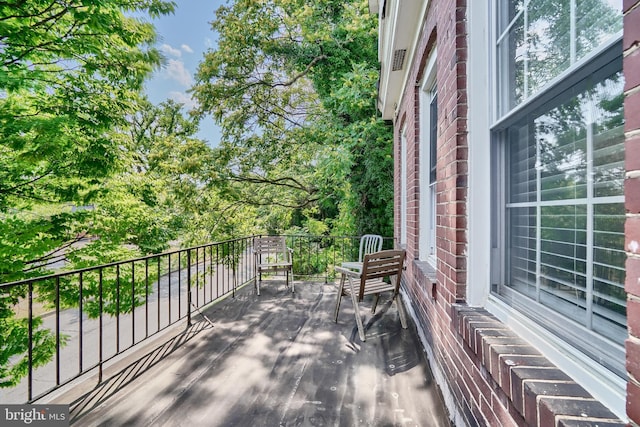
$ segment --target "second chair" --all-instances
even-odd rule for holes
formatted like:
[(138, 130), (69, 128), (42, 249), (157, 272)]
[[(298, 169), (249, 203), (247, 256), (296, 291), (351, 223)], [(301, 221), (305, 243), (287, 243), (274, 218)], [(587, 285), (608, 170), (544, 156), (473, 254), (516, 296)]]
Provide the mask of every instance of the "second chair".
[(382, 248), (383, 240), (382, 236), (373, 234), (364, 234), (360, 239), (358, 261), (346, 262), (342, 262), (342, 267), (354, 270), (360, 271), (363, 261), (365, 255), (370, 253), (379, 252)]
[(399, 297), (399, 291), (405, 256), (405, 250), (387, 250), (365, 255), (363, 260), (362, 269), (358, 271), (343, 267), (336, 267), (336, 271), (341, 273), (341, 278), (334, 315), (334, 321), (337, 322), (339, 310), (343, 294), (350, 295), (353, 303), (360, 340), (365, 341), (365, 332), (359, 308), (359, 304), (363, 299), (365, 295), (375, 295), (372, 312), (375, 312), (378, 296), (381, 292), (392, 291), (392, 299), (395, 303), (399, 314), (402, 327), (407, 329), (406, 315)]

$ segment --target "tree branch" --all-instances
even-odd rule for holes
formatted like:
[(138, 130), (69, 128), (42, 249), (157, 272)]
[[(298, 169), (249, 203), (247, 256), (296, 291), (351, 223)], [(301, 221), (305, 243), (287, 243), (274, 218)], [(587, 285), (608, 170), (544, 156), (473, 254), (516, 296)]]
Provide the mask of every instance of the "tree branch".
[(5, 193), (10, 194), (21, 188), (32, 184), (44, 178), (49, 175), (51, 175), (54, 171), (54, 169), (50, 170), (44, 174), (36, 177), (28, 181), (15, 185), (15, 186), (4, 189), (0, 186), (0, 193)]

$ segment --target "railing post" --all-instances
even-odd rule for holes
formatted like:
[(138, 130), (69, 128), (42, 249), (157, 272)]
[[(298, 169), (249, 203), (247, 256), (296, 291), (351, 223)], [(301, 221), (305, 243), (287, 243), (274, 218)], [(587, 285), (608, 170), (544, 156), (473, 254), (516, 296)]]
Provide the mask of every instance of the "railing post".
[(190, 250), (187, 250), (187, 328), (192, 327), (191, 314), (192, 295), (191, 282), (191, 255)]
[(83, 337), (84, 333), (83, 322), (83, 272), (80, 272), (79, 277), (79, 284), (78, 319), (78, 342), (79, 372), (83, 372), (83, 344), (84, 340)]
[(56, 386), (60, 386), (60, 361), (61, 363), (60, 356), (61, 341), (60, 338), (60, 278), (61, 277), (57, 276), (55, 281), (56, 293), (55, 299), (56, 333)]
[(132, 336), (132, 346), (135, 345), (135, 337), (136, 333), (135, 326), (135, 304), (136, 300), (135, 277), (135, 261), (131, 261), (131, 278), (132, 276), (131, 285), (132, 296), (131, 303), (131, 320), (132, 332), (131, 330)]
[(33, 392), (33, 282), (29, 282), (28, 289), (28, 402), (32, 402)]
[[(149, 312), (149, 305), (148, 307), (149, 301), (149, 261), (148, 257), (145, 261), (145, 338), (148, 338), (148, 334)], [(160, 276), (158, 273), (158, 289), (159, 287)], [(159, 257), (158, 259), (158, 265), (159, 263)]]
[[(161, 314), (161, 259), (158, 259), (157, 266), (156, 292), (157, 296), (157, 331), (160, 331), (161, 319), (160, 312)], [(168, 293), (169, 297), (168, 299), (169, 303), (169, 307), (168, 324), (171, 324), (171, 309), (170, 311), (171, 303), (171, 261), (169, 255), (169, 262), (168, 281), (169, 283), (168, 288), (169, 292)]]
[(236, 251), (235, 240), (231, 242), (232, 246), (231, 252), (232, 256), (231, 255), (232, 271), (233, 293), (233, 297), (235, 297), (235, 293), (237, 284), (236, 269)]
[(103, 270), (104, 269), (100, 268), (99, 273), (99, 331), (99, 362), (98, 383), (102, 383), (103, 379), (103, 343), (104, 339), (103, 320), (103, 310), (104, 306), (103, 301)]
[(116, 353), (120, 354), (120, 264), (117, 264), (116, 267)]

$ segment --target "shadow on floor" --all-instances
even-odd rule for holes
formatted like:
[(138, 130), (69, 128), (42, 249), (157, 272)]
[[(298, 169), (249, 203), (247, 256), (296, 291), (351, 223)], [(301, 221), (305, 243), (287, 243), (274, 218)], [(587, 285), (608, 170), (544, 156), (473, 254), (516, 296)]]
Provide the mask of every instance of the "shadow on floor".
[(397, 311), (389, 302), (380, 305), (375, 316), (366, 309), (367, 342), (360, 342), (350, 301), (343, 301), (338, 322), (332, 320), (337, 288), (335, 284), (296, 283), (296, 293), (292, 294), (282, 283), (273, 282), (261, 287), (261, 296), (256, 296), (252, 287), (243, 288), (234, 298), (229, 298), (195, 315), (192, 327), (165, 340), (154, 348), (111, 370), (102, 383), (65, 402), (65, 395), (58, 398), (56, 403), (71, 403), (71, 424), (93, 426), (181, 426), (346, 426), (359, 425), (382, 426), (450, 426), (448, 415), (412, 323), (407, 330), (401, 328)]

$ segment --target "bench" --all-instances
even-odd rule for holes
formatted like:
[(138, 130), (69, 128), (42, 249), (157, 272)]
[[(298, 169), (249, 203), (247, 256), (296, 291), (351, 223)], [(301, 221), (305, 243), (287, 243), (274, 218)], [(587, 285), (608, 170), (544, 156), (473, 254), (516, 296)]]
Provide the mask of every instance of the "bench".
[(293, 281), (292, 256), (292, 249), (288, 248), (284, 237), (280, 236), (268, 236), (266, 237), (258, 237), (254, 238), (252, 251), (255, 258), (256, 273), (257, 277), (255, 283), (257, 295), (260, 295), (260, 285), (262, 281), (262, 272), (286, 272), (286, 286), (289, 287), (289, 274), (291, 274), (291, 291), (295, 292)]

